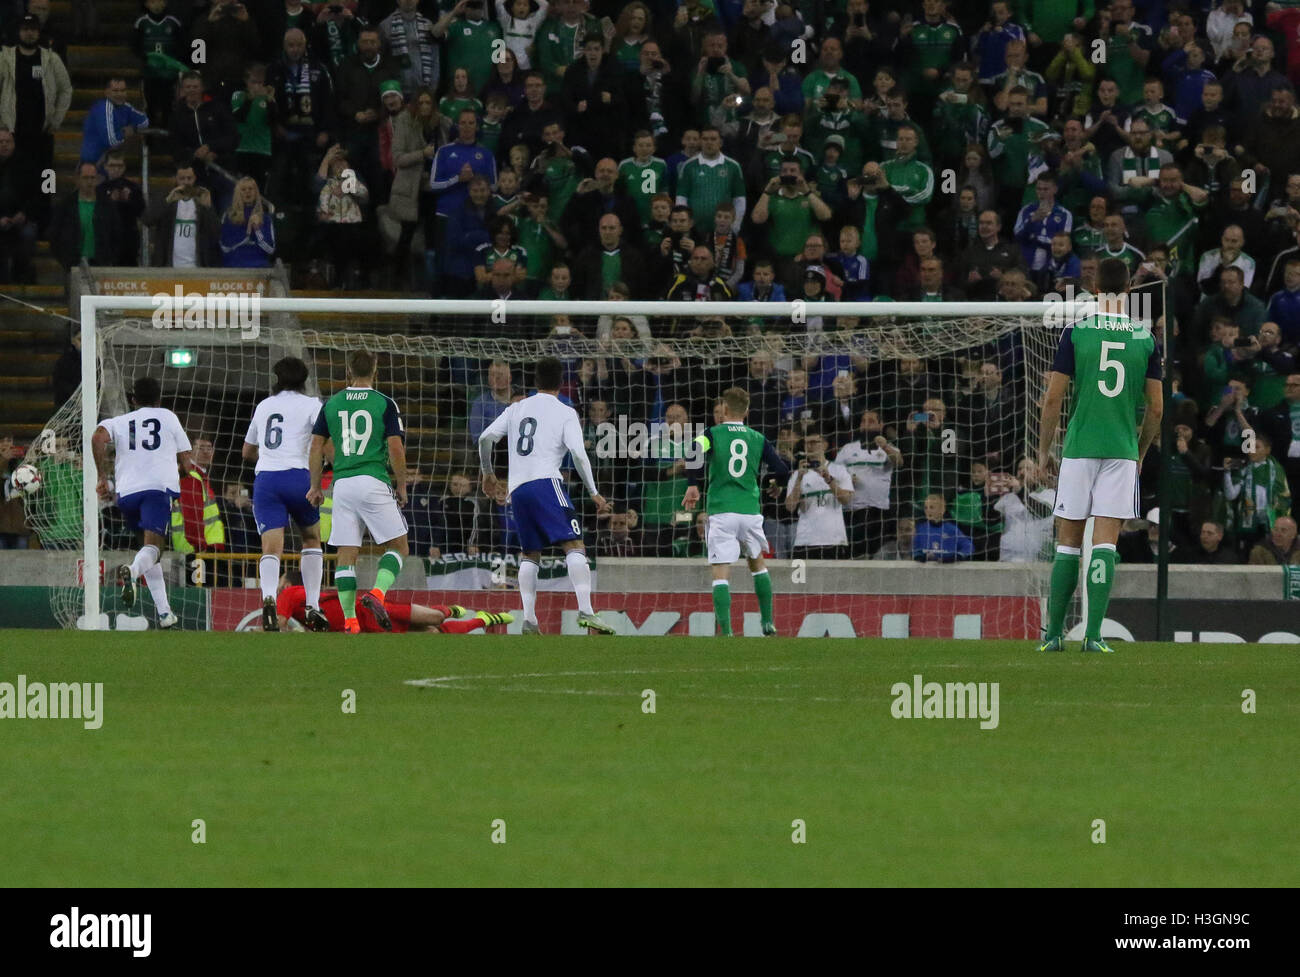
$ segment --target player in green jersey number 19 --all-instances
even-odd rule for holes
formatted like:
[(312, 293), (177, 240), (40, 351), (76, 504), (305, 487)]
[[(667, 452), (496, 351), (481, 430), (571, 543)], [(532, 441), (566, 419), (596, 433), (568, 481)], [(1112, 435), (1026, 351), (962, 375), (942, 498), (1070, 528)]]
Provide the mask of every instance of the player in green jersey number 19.
[(688, 467), (689, 486), (683, 499), (683, 508), (691, 511), (700, 499), (700, 485), (708, 468), (708, 511), (707, 550), (712, 572), (712, 594), (718, 633), (732, 636), (729, 578), (731, 567), (743, 551), (749, 565), (759, 605), (763, 635), (777, 634), (773, 618), (771, 581), (762, 555), (768, 545), (763, 532), (758, 476), (763, 461), (784, 484), (791, 471), (762, 434), (743, 424), (749, 408), (749, 394), (741, 388), (732, 387), (723, 392), (724, 421), (694, 440), (703, 450), (699, 460)]
[(355, 564), (366, 530), (383, 549), (374, 588), (360, 596), (360, 602), (386, 631), (392, 629), (383, 598), (397, 577), (408, 553), (407, 524), (399, 506), (406, 504), (406, 470), (403, 427), (395, 401), (373, 388), (377, 367), (375, 355), (361, 349), (350, 354), (347, 367), (349, 386), (330, 397), (318, 416), (310, 446), (309, 463), (311, 486), (307, 498), (316, 507), (323, 503), (322, 478), (324, 445), (327, 440), (334, 442), (333, 481), (334, 508), (329, 543), (337, 547), (338, 562), (334, 578), (348, 633), (361, 633), (356, 613), (357, 591)]
[[(1055, 509), (1057, 548), (1052, 570), (1047, 625), (1040, 651), (1063, 651), (1064, 619), (1077, 585), (1086, 519), (1094, 518), (1093, 549), (1086, 575), (1088, 608), (1083, 651), (1112, 652), (1101, 634), (1115, 572), (1116, 545), (1122, 522), (1138, 513), (1138, 473), (1145, 455), (1158, 433), (1163, 410), (1160, 354), (1147, 323), (1132, 320), (1126, 313), (1129, 279), (1128, 267), (1119, 259), (1109, 258), (1100, 262), (1097, 279), (1099, 298), (1097, 311), (1064, 331), (1051, 370), (1041, 412), (1039, 466), (1045, 472), (1060, 420), (1061, 409), (1072, 378), (1076, 390), (1063, 449)], [(1140, 432), (1136, 415), (1145, 402)]]

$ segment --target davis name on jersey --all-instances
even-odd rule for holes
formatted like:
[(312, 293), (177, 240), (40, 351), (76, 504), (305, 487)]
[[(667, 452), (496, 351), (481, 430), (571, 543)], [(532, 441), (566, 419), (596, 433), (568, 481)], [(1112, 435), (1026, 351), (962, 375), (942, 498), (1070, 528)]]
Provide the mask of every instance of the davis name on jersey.
[(503, 437), (508, 439), (509, 462), (508, 491), (512, 494), (520, 485), (539, 479), (561, 479), (561, 466), (569, 453), (590, 495), (598, 494), (583, 441), (581, 424), (575, 410), (550, 393), (538, 393), (508, 406), (481, 435), (479, 445), (482, 468), (491, 471), (491, 446)]
[(100, 425), (107, 432), (115, 450), (114, 473), (116, 491), (120, 497), (144, 491), (165, 491), (178, 497), (180, 490), (177, 454), (191, 450), (191, 443), (178, 418), (171, 410), (160, 407), (144, 407), (123, 415), (102, 421)]
[(245, 439), (246, 443), (257, 445), (259, 449), (255, 472), (307, 469), (310, 439), (322, 405), (317, 399), (294, 391), (282, 391), (261, 401), (256, 407)]

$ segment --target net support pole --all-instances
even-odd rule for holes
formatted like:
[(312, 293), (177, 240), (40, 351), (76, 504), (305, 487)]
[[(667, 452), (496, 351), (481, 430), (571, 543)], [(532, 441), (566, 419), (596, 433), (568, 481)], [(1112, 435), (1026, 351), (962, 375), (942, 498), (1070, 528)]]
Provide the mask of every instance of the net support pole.
[(86, 629), (97, 630), (100, 623), (99, 534), (97, 486), (97, 475), (93, 450), (93, 435), (97, 426), (98, 398), (97, 379), (96, 310), (93, 295), (82, 295), (80, 320), (81, 338), (81, 444), (83, 495), (83, 561), (82, 578), (84, 597), (84, 621)]
[(1159, 479), (1157, 489), (1157, 504), (1159, 511), (1159, 525), (1155, 619), (1157, 641), (1172, 641), (1171, 624), (1168, 612), (1168, 557), (1171, 519), (1170, 502), (1170, 474), (1172, 459), (1172, 434), (1174, 419), (1172, 409), (1172, 379), (1170, 337), (1172, 333), (1169, 322), (1171, 313), (1168, 303), (1167, 281), (1161, 280), (1161, 302), (1163, 326), (1161, 331), (1162, 363), (1162, 399), (1164, 411), (1160, 427)]

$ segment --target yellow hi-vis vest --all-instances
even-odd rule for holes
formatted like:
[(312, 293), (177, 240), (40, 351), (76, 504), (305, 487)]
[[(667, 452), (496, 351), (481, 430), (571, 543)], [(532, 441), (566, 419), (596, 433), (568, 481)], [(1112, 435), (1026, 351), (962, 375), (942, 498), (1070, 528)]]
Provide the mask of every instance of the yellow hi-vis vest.
[[(205, 545), (209, 548), (219, 545), (224, 545), (226, 538), (223, 524), (215, 498), (208, 485), (201, 476), (191, 471), (188, 476), (198, 480), (203, 486), (203, 530)], [(194, 549), (185, 536), (183, 516), (179, 498), (172, 499), (171, 518), (171, 536), (172, 548), (175, 552), (192, 553)]]
[(329, 488), (323, 490), (323, 499), (319, 509), (319, 524), (322, 544), (327, 542), (330, 535), (332, 516), (333, 492), (333, 481)]

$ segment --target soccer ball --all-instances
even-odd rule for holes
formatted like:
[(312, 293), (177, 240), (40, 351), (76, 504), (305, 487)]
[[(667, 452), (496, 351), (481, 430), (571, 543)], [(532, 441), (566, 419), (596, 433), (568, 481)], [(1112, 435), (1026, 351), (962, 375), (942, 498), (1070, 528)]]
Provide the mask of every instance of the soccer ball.
[(35, 494), (41, 486), (41, 478), (39, 470), (31, 464), (24, 463), (13, 472), (12, 483), (16, 492), (29, 496)]

